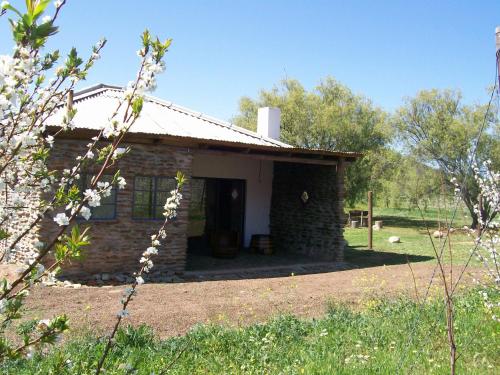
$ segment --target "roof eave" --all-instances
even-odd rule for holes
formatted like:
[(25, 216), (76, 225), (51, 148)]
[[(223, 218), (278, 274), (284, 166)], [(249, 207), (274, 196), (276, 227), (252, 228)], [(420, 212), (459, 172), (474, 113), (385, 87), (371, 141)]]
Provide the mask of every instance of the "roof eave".
[[(306, 158), (312, 160), (317, 160), (319, 165), (322, 161), (342, 159), (349, 161), (355, 161), (364, 155), (358, 152), (351, 152), (333, 151), (292, 147), (284, 147), (234, 142), (219, 140), (205, 139), (183, 136), (163, 135), (135, 132), (129, 133), (124, 137), (124, 142), (146, 144), (160, 144), (197, 149), (208, 151), (223, 151), (248, 154), (277, 155), (285, 155), (297, 158)], [(65, 139), (89, 139), (99, 133), (96, 129), (74, 129), (71, 133), (61, 133), (58, 138)], [(56, 131), (59, 127), (48, 127), (49, 132)]]

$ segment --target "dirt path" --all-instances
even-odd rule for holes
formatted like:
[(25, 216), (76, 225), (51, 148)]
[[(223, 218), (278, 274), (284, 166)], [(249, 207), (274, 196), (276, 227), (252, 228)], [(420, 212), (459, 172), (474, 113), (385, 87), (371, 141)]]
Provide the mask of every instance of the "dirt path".
[[(139, 288), (139, 293), (130, 306), (130, 322), (134, 324), (145, 323), (152, 326), (161, 337), (181, 334), (197, 323), (215, 322), (231, 324), (247, 324), (252, 322), (265, 320), (277, 314), (290, 313), (305, 317), (314, 317), (324, 314), (328, 300), (341, 301), (356, 305), (365, 300), (376, 295), (394, 296), (400, 293), (415, 295), (413, 281), (408, 265), (394, 265), (309, 275), (275, 278), (198, 282), (167, 284), (145, 284)], [(70, 316), (72, 327), (78, 330), (83, 329), (101, 330), (110, 328), (119, 309), (119, 301), (125, 286), (106, 286), (75, 289), (37, 287), (28, 298), (28, 308), (31, 316), (39, 318), (49, 317), (54, 314), (65, 313)], [(414, 264), (413, 268), (420, 293), (426, 288), (434, 267), (428, 264)]]

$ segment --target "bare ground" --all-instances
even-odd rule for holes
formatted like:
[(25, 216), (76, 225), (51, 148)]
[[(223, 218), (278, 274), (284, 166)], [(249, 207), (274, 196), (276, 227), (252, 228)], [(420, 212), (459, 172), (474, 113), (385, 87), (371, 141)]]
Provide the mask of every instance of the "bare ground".
[[(139, 293), (129, 306), (130, 314), (129, 322), (133, 324), (145, 323), (153, 327), (160, 337), (164, 337), (182, 334), (198, 323), (220, 323), (236, 325), (262, 321), (279, 314), (288, 313), (303, 317), (316, 317), (325, 313), (328, 301), (339, 301), (358, 306), (370, 298), (382, 295), (392, 297), (403, 294), (415, 297), (415, 285), (408, 265), (403, 264), (307, 275), (274, 278), (192, 282), (165, 284), (146, 284), (139, 287)], [(57, 314), (65, 313), (69, 315), (72, 327), (78, 331), (91, 330), (101, 332), (110, 328), (114, 322), (116, 314), (120, 309), (119, 301), (125, 286), (104, 286), (102, 287), (84, 287), (80, 289), (71, 289), (56, 287), (36, 287), (28, 299), (27, 308), (31, 317), (44, 318)], [(427, 288), (435, 266), (428, 264), (414, 264), (413, 269), (420, 298)], [(458, 267), (453, 270), (455, 277), (460, 272)], [(466, 275), (465, 281), (470, 283), (472, 276)], [(438, 282), (438, 278), (434, 277), (434, 287)]]

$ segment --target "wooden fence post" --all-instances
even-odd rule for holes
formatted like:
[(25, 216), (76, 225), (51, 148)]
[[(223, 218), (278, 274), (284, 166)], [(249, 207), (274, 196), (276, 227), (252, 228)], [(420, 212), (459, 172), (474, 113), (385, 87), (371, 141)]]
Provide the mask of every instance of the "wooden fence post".
[(373, 250), (373, 206), (372, 191), (369, 191), (368, 194), (368, 248), (369, 250)]

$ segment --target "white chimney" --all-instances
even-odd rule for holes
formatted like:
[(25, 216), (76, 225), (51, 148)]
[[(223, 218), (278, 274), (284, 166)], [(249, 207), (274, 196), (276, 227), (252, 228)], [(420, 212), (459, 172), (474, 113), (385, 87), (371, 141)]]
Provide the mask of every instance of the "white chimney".
[(262, 136), (271, 138), (279, 141), (280, 135), (280, 121), (281, 113), (279, 108), (269, 107), (258, 108), (257, 133)]
[(497, 53), (500, 49), (500, 26), (497, 26), (495, 30), (496, 38), (496, 51)]

